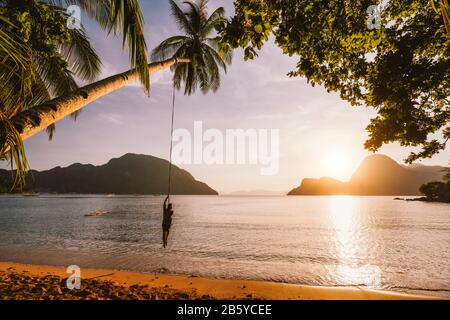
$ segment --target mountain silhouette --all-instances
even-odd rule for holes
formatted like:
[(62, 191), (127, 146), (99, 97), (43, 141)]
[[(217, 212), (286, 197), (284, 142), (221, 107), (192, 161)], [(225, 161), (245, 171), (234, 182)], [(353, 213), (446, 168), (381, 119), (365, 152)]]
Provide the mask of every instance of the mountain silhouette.
[(387, 156), (383, 155), (373, 155), (365, 158), (348, 182), (344, 182), (326, 177), (319, 179), (304, 179), (300, 186), (290, 191), (287, 195), (389, 195), (420, 195), (419, 189), (421, 185), (433, 181), (439, 181), (443, 180), (445, 167), (435, 166), (414, 165), (406, 166), (399, 164)]
[[(77, 163), (65, 168), (57, 167), (47, 171), (32, 171), (27, 180), (26, 189), (38, 192), (91, 194), (137, 194), (146, 195), (167, 194), (169, 162), (152, 156), (132, 154), (127, 154), (119, 158), (111, 159), (107, 164), (96, 166), (89, 164), (85, 165)], [(204, 183), (197, 181), (188, 171), (172, 166), (172, 185), (171, 190), (173, 194), (208, 195), (217, 195), (217, 192)], [(10, 171), (0, 170), (0, 183), (3, 187), (12, 185), (12, 175)]]

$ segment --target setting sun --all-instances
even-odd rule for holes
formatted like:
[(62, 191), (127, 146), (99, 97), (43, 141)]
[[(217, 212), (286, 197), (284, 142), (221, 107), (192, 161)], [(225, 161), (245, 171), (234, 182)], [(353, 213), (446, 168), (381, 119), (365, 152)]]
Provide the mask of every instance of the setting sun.
[(352, 173), (355, 169), (351, 156), (348, 151), (336, 149), (332, 149), (324, 154), (321, 160), (321, 164), (324, 175), (337, 179), (341, 180), (345, 180), (349, 179)]

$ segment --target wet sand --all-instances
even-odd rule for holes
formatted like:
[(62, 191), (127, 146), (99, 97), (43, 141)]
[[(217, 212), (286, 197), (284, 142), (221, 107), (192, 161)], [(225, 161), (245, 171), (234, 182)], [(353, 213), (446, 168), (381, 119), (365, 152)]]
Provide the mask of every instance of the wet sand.
[(42, 299), (56, 300), (79, 299), (91, 299), (149, 300), (218, 299), (232, 300), (236, 299), (295, 300), (301, 299), (310, 300), (331, 300), (336, 299), (343, 300), (418, 299), (436, 299), (436, 297), (417, 296), (391, 292), (376, 291), (359, 288), (319, 287), (258, 281), (230, 280), (209, 279), (191, 276), (166, 275), (150, 273), (143, 273), (104, 269), (81, 269), (81, 290), (69, 290), (66, 285), (66, 280), (69, 275), (64, 267), (37, 265), (30, 265), (7, 262), (0, 262), (0, 299), (25, 299), (29, 300)]

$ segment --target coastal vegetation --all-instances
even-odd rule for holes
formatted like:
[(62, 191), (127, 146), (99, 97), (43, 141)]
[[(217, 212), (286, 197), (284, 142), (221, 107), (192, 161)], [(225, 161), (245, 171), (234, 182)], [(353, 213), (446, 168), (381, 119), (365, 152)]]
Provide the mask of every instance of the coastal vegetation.
[(425, 195), (428, 201), (445, 202), (450, 203), (450, 167), (446, 169), (446, 174), (443, 181), (435, 181), (422, 185), (420, 189), (420, 192)]
[[(288, 74), (292, 77), (305, 77), (311, 85), (322, 85), (328, 90), (340, 93), (341, 98), (348, 101), (353, 105), (365, 105), (376, 110), (377, 114), (367, 127), (369, 138), (364, 145), (366, 149), (375, 152), (384, 144), (396, 142), (402, 146), (420, 147), (419, 151), (410, 154), (405, 162), (411, 163), (418, 159), (430, 157), (444, 150), (450, 135), (450, 36), (448, 20), (448, 2), (444, 1), (416, 0), (381, 1), (364, 0), (348, 1), (344, 0), (330, 1), (314, 0), (308, 1), (286, 0), (236, 0), (235, 5), (235, 14), (222, 32), (224, 45), (244, 49), (246, 59), (254, 59), (264, 44), (272, 38), (285, 54), (298, 58), (297, 67)], [(368, 8), (375, 4), (379, 6), (369, 15)]]
[(435, 181), (436, 182), (431, 182), (423, 185), (421, 186), (420, 191), (425, 195), (427, 200), (437, 202), (446, 202), (450, 203), (450, 181), (445, 182)]

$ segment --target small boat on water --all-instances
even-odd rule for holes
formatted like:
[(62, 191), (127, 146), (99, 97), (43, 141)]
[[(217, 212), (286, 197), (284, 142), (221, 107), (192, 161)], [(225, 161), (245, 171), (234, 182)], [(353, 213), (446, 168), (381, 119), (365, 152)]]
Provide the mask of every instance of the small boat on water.
[(102, 216), (108, 213), (108, 211), (100, 210), (99, 210), (83, 215), (86, 217), (95, 217)]

